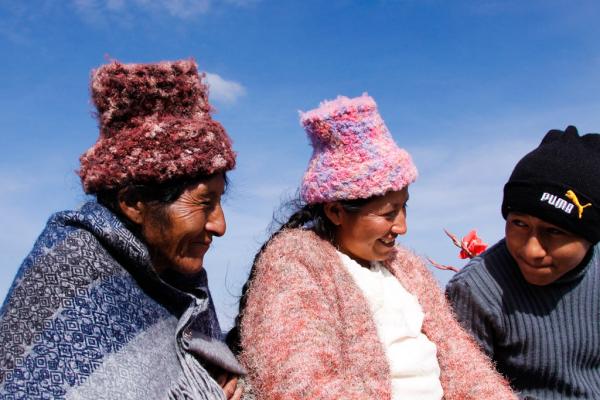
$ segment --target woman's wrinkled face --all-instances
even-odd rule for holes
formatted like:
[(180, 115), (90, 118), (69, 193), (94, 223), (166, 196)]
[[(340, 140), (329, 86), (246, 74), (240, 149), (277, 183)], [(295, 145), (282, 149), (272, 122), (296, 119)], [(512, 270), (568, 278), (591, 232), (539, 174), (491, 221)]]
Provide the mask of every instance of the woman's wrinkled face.
[(225, 188), (225, 180), (223, 174), (217, 174), (186, 189), (177, 200), (159, 209), (147, 207), (141, 227), (143, 236), (150, 249), (152, 260), (155, 268), (159, 273), (167, 269), (171, 269), (181, 274), (188, 275), (193, 275), (199, 272), (203, 265), (203, 258), (209, 248), (214, 236), (220, 237), (225, 233), (226, 225), (220, 200)]
[(511, 255), (515, 260), (525, 280), (530, 284), (542, 286), (552, 283), (579, 265), (587, 253), (591, 245), (588, 241), (561, 228), (530, 215), (521, 213), (511, 212), (507, 217), (505, 231), (507, 247)]
[(338, 221), (333, 221), (337, 228), (334, 240), (339, 250), (343, 252), (364, 266), (368, 266), (371, 261), (384, 261), (390, 256), (395, 244), (396, 236), (405, 234), (407, 230), (406, 219), (406, 205), (409, 197), (408, 188), (399, 191), (391, 191), (380, 197), (376, 198), (363, 206), (358, 213), (352, 213), (345, 211), (340, 205)]

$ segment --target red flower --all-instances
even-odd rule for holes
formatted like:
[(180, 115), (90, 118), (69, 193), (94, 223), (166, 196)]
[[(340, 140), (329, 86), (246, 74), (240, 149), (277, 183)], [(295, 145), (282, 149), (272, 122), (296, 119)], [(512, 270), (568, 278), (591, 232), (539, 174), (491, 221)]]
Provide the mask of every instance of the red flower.
[[(454, 245), (461, 249), (459, 257), (463, 259), (472, 258), (477, 256), (486, 250), (487, 246), (477, 235), (476, 230), (472, 230), (460, 241), (455, 235), (444, 229), (445, 234), (452, 240)], [(458, 272), (457, 268), (452, 266), (439, 264), (428, 257), (429, 262), (435, 267), (441, 270), (448, 270)]]
[(461, 246), (461, 250), (459, 255), (461, 259), (472, 258), (480, 254), (486, 250), (487, 246), (477, 235), (476, 230), (472, 230), (462, 239)]

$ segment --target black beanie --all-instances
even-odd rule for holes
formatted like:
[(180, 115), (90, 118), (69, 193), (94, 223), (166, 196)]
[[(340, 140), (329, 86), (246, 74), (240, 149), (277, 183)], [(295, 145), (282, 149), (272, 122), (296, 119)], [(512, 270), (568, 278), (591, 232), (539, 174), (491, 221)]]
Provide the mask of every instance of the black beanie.
[(502, 214), (505, 219), (509, 213), (513, 211), (532, 215), (582, 237), (595, 244), (600, 240), (600, 134), (587, 134), (580, 137), (576, 128), (570, 125), (564, 132), (559, 130), (550, 130), (537, 148), (521, 159), (517, 164), (504, 188), (504, 196), (502, 206)]

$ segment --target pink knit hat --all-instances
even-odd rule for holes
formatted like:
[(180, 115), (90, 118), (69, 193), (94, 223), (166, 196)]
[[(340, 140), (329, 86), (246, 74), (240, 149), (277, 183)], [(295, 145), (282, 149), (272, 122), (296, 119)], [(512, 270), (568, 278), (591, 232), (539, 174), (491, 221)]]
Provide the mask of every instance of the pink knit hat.
[(190, 60), (150, 64), (122, 64), (116, 61), (92, 71), (91, 83), (92, 99), (98, 111), (100, 135), (96, 143), (80, 157), (81, 166), (78, 172), (86, 193), (96, 193), (103, 190), (120, 188), (130, 184), (162, 183), (170, 180), (211, 174), (232, 169), (235, 165), (235, 154), (231, 147), (231, 142), (222, 125), (211, 118), (207, 87), (201, 82), (196, 63)]
[(301, 186), (301, 197), (308, 204), (364, 198), (384, 194), (390, 190), (400, 190), (416, 180), (417, 174), (416, 168), (407, 152), (397, 146), (379, 114), (374, 100), (366, 94), (352, 99), (340, 95), (336, 100), (322, 102), (318, 108), (301, 114), (301, 123), (307, 132), (313, 147), (313, 153)]

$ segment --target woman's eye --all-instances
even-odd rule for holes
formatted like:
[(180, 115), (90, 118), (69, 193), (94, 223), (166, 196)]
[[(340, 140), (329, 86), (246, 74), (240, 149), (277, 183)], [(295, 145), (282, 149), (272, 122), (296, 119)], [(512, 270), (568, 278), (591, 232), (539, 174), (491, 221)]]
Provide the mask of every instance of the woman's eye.
[(548, 228), (547, 231), (548, 234), (556, 236), (561, 236), (567, 234), (563, 231), (555, 228)]
[(210, 200), (198, 200), (197, 203), (200, 206), (204, 208), (210, 208), (214, 207), (214, 202)]
[(395, 211), (388, 212), (382, 215), (387, 219), (395, 219), (398, 214), (398, 211), (394, 210)]

